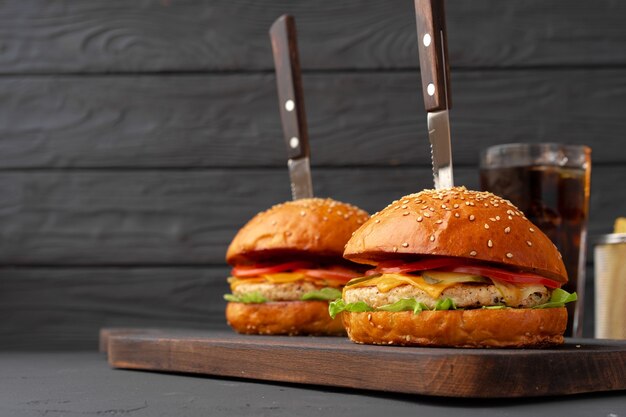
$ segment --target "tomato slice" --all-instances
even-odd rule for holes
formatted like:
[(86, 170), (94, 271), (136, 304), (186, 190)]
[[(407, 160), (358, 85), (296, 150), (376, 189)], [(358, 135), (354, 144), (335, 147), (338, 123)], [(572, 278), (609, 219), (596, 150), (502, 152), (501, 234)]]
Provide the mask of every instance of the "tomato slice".
[(450, 268), (463, 265), (467, 263), (467, 261), (462, 259), (451, 257), (443, 257), (439, 258), (432, 258), (409, 263), (405, 263), (399, 260), (382, 262), (374, 269), (367, 271), (366, 275), (393, 273), (405, 273), (428, 270), (437, 269), (446, 267)]
[(341, 283), (345, 283), (356, 277), (362, 276), (363, 275), (354, 271), (341, 267), (332, 267), (329, 269), (301, 269), (295, 272), (300, 272), (310, 277), (322, 279), (326, 279), (333, 280), (337, 281)]
[(268, 274), (308, 268), (312, 266), (312, 263), (301, 261), (295, 261), (275, 265), (265, 266), (260, 265), (246, 266), (240, 266), (232, 268), (231, 274), (236, 277), (242, 278), (251, 277), (255, 277), (264, 274)]
[(443, 268), (442, 271), (456, 272), (480, 275), (496, 280), (514, 283), (536, 284), (540, 284), (550, 288), (558, 288), (562, 285), (555, 281), (536, 274), (521, 272), (513, 272), (491, 267), (475, 265), (466, 265), (462, 266), (457, 266), (450, 268)]

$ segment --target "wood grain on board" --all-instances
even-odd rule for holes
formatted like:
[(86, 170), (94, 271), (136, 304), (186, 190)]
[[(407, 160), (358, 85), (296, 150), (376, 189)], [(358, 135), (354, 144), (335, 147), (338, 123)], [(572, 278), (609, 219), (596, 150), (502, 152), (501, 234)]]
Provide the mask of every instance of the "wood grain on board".
[(111, 366), (118, 368), (186, 373), (349, 388), (434, 396), (488, 398), (527, 397), (565, 395), (626, 389), (626, 343), (614, 341), (568, 340), (562, 346), (540, 350), (526, 349), (479, 349), (415, 348), (365, 345), (356, 345), (345, 338), (245, 336), (227, 332), (185, 331), (181, 330), (147, 333), (140, 330), (135, 333), (125, 332), (110, 335), (108, 339), (108, 359)]

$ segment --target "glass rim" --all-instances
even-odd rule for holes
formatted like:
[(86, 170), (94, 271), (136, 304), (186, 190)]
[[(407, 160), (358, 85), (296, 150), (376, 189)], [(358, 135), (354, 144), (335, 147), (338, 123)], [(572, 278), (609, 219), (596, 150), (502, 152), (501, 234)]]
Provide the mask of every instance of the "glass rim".
[(621, 244), (626, 243), (626, 233), (611, 233), (609, 234), (599, 235), (592, 238), (592, 243), (597, 245), (616, 244)]
[[(522, 142), (509, 143), (493, 145), (483, 149), (480, 153), (479, 168), (489, 168), (493, 167), (493, 163), (489, 162), (494, 158), (512, 156), (518, 153), (524, 153), (527, 158), (534, 159), (539, 157), (539, 155), (562, 155), (571, 158), (576, 158), (581, 161), (590, 161), (592, 151), (591, 146), (551, 142), (526, 143)], [(542, 162), (541, 165), (553, 165), (552, 163), (548, 163)], [(555, 162), (554, 166), (564, 166)], [(528, 164), (521, 164), (522, 167)]]
[(547, 151), (561, 151), (578, 152), (587, 154), (591, 154), (591, 147), (584, 145), (569, 144), (553, 142), (526, 143), (522, 142), (515, 142), (513, 143), (509, 143), (493, 145), (486, 148), (481, 151), (481, 155), (485, 155), (489, 152), (512, 149), (535, 149)]

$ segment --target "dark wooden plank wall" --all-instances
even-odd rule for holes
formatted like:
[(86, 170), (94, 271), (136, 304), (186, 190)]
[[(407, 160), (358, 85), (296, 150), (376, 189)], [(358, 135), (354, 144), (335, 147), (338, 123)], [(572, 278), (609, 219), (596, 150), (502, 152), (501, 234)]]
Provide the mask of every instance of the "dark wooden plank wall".
[[(166, 0), (94, 0), (90, 2), (17, 0), (0, 2), (0, 349), (95, 348), (99, 326), (135, 325), (216, 328), (223, 326), (221, 294), (226, 290), (223, 252), (238, 227), (256, 212), (289, 197), (267, 29), (275, 17), (287, 11), (297, 18), (317, 194), (349, 201), (373, 212), (401, 195), (431, 186), (428, 148), (420, 88), (412, 1), (338, 1)], [(476, 188), (478, 151), (495, 143), (555, 141), (593, 146), (593, 175), (590, 234), (607, 233), (615, 216), (623, 215), (626, 151), (621, 144), (626, 123), (626, 3), (609, 0), (447, 1), (454, 109), (451, 115), (457, 182)]]

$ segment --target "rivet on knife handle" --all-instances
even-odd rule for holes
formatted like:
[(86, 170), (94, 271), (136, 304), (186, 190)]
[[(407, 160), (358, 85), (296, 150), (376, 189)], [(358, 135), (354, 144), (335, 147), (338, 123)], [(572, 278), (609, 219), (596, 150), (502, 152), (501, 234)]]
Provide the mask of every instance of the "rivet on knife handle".
[(302, 85), (296, 35), (296, 28), (294, 18), (289, 15), (283, 15), (274, 22), (269, 31), (273, 50), (277, 83), (280, 112), (284, 136), (286, 142), (289, 159), (295, 159), (309, 156), (310, 152), (309, 147), (307, 126), (302, 89)]
[(444, 0), (415, 0), (417, 30), (421, 77), (425, 108), (429, 112), (451, 108), (451, 101), (447, 46), (445, 17)]

